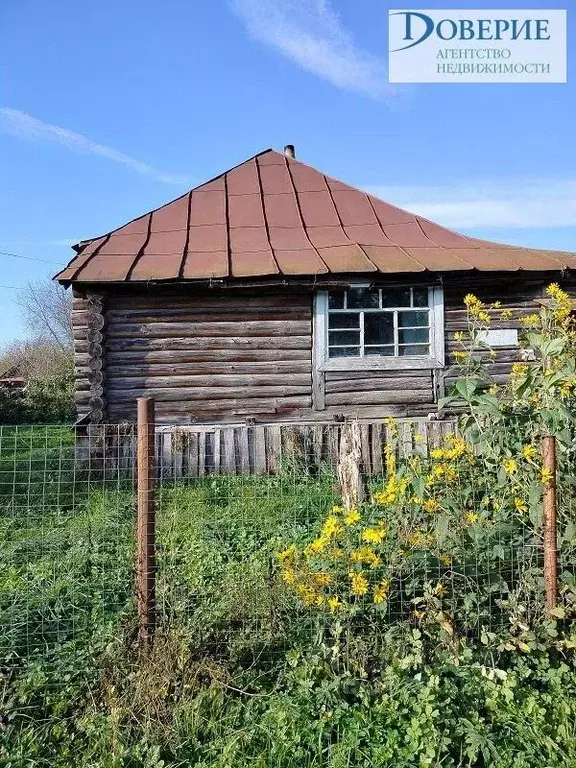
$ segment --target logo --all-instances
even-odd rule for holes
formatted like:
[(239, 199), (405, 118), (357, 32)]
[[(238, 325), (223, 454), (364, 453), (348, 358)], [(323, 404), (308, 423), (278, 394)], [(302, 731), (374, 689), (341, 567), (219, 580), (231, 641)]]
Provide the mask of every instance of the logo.
[(389, 81), (395, 83), (478, 82), (520, 83), (525, 82), (566, 82), (566, 10), (534, 10), (389, 10)]

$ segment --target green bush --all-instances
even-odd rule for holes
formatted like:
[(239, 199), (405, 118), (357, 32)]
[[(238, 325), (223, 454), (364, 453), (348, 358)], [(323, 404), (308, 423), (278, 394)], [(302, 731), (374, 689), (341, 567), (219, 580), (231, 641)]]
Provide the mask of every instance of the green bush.
[(76, 417), (74, 401), (74, 375), (71, 363), (67, 362), (66, 366), (52, 375), (34, 376), (30, 378), (24, 391), (0, 389), (0, 424), (47, 424), (73, 422)]

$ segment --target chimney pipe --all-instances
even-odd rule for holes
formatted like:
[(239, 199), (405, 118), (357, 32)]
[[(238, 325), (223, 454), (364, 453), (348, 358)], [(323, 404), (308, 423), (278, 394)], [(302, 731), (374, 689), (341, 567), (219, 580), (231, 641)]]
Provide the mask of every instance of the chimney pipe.
[(284, 153), (286, 157), (290, 158), (295, 159), (295, 149), (294, 145), (290, 144), (289, 144), (284, 147)]

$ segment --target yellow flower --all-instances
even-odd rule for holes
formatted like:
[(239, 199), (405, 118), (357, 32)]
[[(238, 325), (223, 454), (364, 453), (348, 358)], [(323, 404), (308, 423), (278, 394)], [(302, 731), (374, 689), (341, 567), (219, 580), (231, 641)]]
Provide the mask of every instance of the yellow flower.
[(287, 567), (294, 562), (296, 554), (296, 549), (295, 545), (292, 545), (277, 555), (278, 560), (283, 567)]
[(344, 518), (344, 522), (347, 526), (351, 526), (359, 522), (361, 518), (360, 514), (357, 509), (351, 509), (348, 513)]
[(528, 507), (526, 503), (523, 499), (519, 497), (515, 497), (514, 500), (514, 505), (517, 512), (523, 513), (528, 511)]
[(368, 543), (375, 544), (379, 544), (383, 541), (386, 536), (386, 529), (384, 525), (380, 525), (379, 528), (367, 528), (363, 530), (361, 536), (362, 540)]
[(320, 587), (324, 587), (330, 585), (333, 580), (331, 574), (325, 572), (321, 572), (313, 575), (313, 579), (316, 585)]
[(380, 583), (374, 587), (373, 592), (373, 600), (375, 604), (380, 604), (384, 602), (386, 598), (388, 592), (389, 586), (389, 579), (382, 579)]
[(335, 515), (344, 513), (345, 511), (343, 507), (335, 505), (331, 508), (330, 513), (331, 515)]
[(535, 448), (531, 445), (525, 445), (522, 450), (523, 458), (527, 461), (532, 461), (536, 454)]
[(504, 309), (500, 314), (501, 319), (507, 320), (512, 318), (513, 314), (513, 312), (508, 309)]
[(465, 520), (468, 525), (472, 525), (476, 523), (477, 522), (479, 517), (477, 513), (473, 512), (467, 512), (465, 516)]
[(491, 321), (491, 316), (485, 311), (479, 311), (477, 317), (478, 315), (478, 319), (486, 323), (490, 323)]
[(554, 478), (554, 474), (550, 469), (546, 468), (542, 468), (541, 473), (541, 482), (543, 485), (547, 485), (551, 483)]
[(515, 473), (517, 470), (518, 466), (516, 460), (512, 459), (509, 459), (505, 461), (503, 466), (506, 473), (510, 475)]
[(460, 331), (456, 332), (455, 331), (453, 338), (457, 341), (462, 341), (464, 338), (464, 333)]
[(493, 303), (492, 306), (493, 309), (497, 309), (501, 308), (502, 305), (500, 301), (497, 301)]
[(331, 612), (334, 613), (338, 611), (342, 606), (342, 601), (338, 597), (334, 596), (329, 598), (327, 602)]
[(521, 318), (520, 321), (523, 325), (528, 326), (534, 326), (539, 324), (540, 320), (540, 316), (537, 314), (531, 314)]
[(324, 552), (328, 544), (328, 540), (325, 536), (320, 536), (308, 545), (304, 550), (304, 554), (307, 556)]
[(439, 583), (434, 587), (434, 592), (437, 596), (442, 597), (446, 594), (446, 590), (443, 584)]
[(434, 499), (431, 498), (424, 501), (422, 505), (427, 512), (432, 513), (436, 511), (440, 508), (440, 504)]
[(357, 563), (365, 563), (369, 564), (371, 568), (375, 568), (381, 564), (381, 560), (377, 554), (369, 547), (363, 547), (357, 550), (353, 550), (350, 554), (350, 561)]
[(438, 558), (441, 563), (442, 564), (447, 567), (451, 564), (452, 560), (450, 556), (446, 554), (442, 554), (438, 556)]
[(296, 575), (295, 571), (291, 568), (285, 568), (282, 573), (282, 577), (285, 583), (290, 585), (294, 583), (296, 579)]
[(514, 362), (511, 368), (511, 376), (516, 377), (522, 377), (526, 375), (529, 369), (529, 367), (527, 363), (518, 362)]
[(322, 535), (327, 538), (337, 535), (341, 531), (341, 527), (339, 522), (337, 518), (333, 515), (329, 515), (325, 520), (322, 529)]
[(457, 362), (463, 361), (468, 359), (469, 356), (467, 352), (458, 350), (455, 350), (453, 354), (454, 357)]
[(302, 601), (305, 606), (310, 606), (316, 603), (318, 596), (315, 590), (311, 587), (306, 585), (301, 584), (296, 586), (296, 592)]
[(368, 582), (366, 578), (362, 572), (350, 572), (349, 574), (351, 590), (353, 594), (358, 596), (366, 594), (368, 590)]

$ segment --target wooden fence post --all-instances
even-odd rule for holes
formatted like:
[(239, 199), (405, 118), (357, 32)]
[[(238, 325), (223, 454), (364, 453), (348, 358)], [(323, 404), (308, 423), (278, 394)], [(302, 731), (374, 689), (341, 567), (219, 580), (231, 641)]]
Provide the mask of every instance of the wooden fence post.
[(345, 509), (356, 508), (365, 498), (365, 490), (361, 470), (362, 452), (360, 428), (358, 422), (354, 421), (343, 424), (342, 429), (337, 471), (342, 497), (342, 504)]
[(156, 548), (155, 535), (155, 423), (154, 402), (153, 398), (139, 398), (137, 402), (137, 497), (138, 515), (137, 538), (138, 559), (137, 568), (137, 588), (139, 631), (139, 647), (141, 658), (147, 658), (153, 640), (155, 621), (155, 585), (156, 575), (155, 552)]
[(542, 440), (542, 466), (544, 478), (543, 505), (543, 536), (544, 576), (546, 599), (546, 607), (548, 611), (556, 607), (557, 603), (558, 582), (557, 577), (557, 526), (556, 467), (556, 438), (552, 436), (545, 436)]

